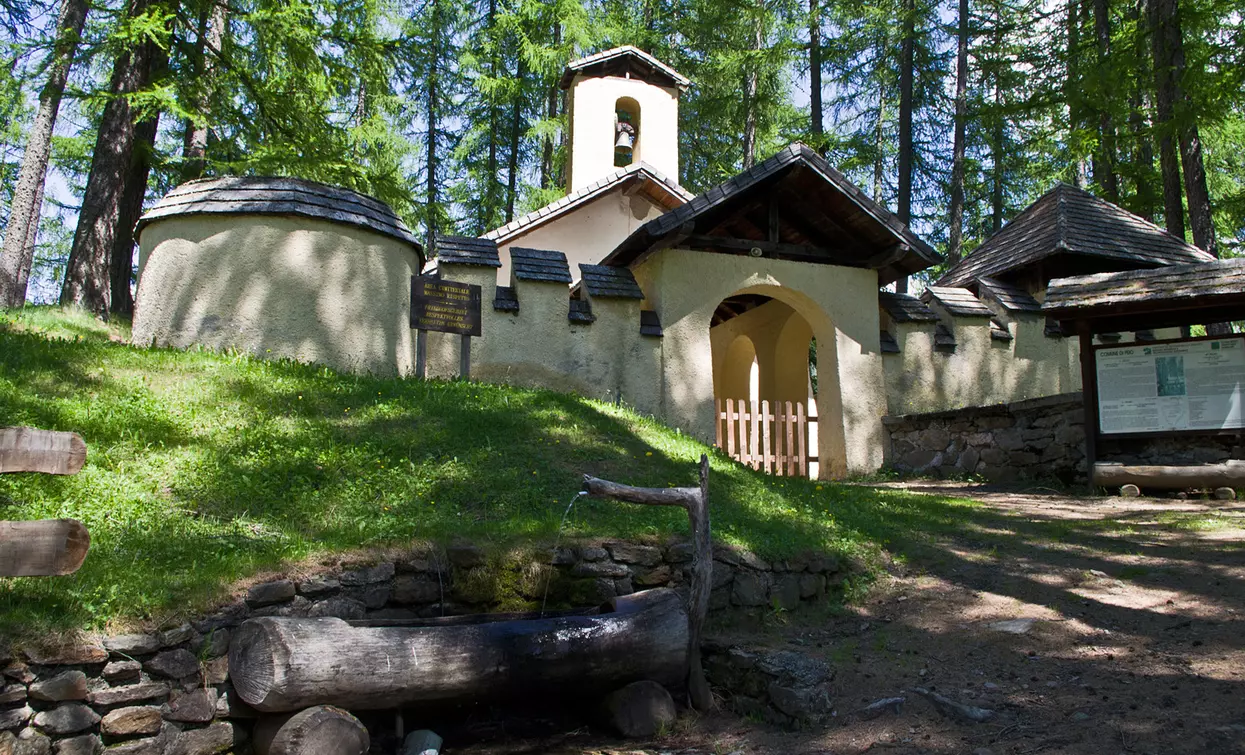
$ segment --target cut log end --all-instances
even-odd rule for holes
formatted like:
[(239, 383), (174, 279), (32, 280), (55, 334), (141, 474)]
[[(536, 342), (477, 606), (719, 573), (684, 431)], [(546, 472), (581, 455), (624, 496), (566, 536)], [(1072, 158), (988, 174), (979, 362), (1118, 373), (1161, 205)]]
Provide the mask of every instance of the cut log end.
[(0, 521), (0, 576), (9, 577), (38, 576), (63, 576), (77, 571), (84, 562), (90, 547), (90, 536), (86, 527), (79, 521), (72, 519), (27, 521)]
[(232, 683), (240, 698), (249, 705), (256, 706), (263, 704), (272, 688), (275, 680), (275, 657), (270, 636), (262, 621), (252, 620), (243, 623), (235, 632), (229, 649), (229, 664)]
[(83, 438), (75, 433), (45, 430), (26, 427), (0, 427), (0, 473), (29, 472), (63, 475), (75, 475), (84, 467), (87, 453), (87, 446)]
[(332, 706), (314, 706), (288, 717), (261, 720), (255, 729), (254, 748), (257, 755), (365, 755), (370, 747), (370, 737), (367, 730), (359, 720), (345, 710)]

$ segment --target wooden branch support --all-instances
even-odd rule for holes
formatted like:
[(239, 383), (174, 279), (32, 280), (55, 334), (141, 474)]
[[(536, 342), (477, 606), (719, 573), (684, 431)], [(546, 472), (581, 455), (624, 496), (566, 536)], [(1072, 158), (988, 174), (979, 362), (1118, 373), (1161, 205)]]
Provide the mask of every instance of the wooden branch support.
[(60, 576), (73, 573), (80, 568), (89, 550), (90, 536), (85, 526), (79, 521), (72, 519), (21, 521), (0, 521), (0, 577), (47, 576)]
[(684, 508), (688, 513), (692, 538), (692, 559), (690, 589), (688, 603), (688, 656), (687, 687), (692, 706), (698, 711), (708, 711), (712, 706), (712, 696), (701, 664), (700, 645), (709, 603), (713, 564), (708, 499), (708, 477), (709, 463), (706, 455), (702, 455), (700, 463), (700, 484), (698, 488), (642, 488), (625, 485), (584, 475), (585, 490), (593, 497), (614, 499), (635, 504), (677, 506)]
[(26, 427), (0, 427), (0, 473), (35, 472), (62, 475), (74, 475), (80, 471), (86, 459), (87, 447), (83, 439), (75, 433), (51, 431)]

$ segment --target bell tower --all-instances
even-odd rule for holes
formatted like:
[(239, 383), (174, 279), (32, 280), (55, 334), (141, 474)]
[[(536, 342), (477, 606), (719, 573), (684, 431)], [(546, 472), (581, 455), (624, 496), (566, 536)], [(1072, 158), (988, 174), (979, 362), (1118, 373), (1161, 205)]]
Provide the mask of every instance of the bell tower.
[(680, 93), (691, 83), (687, 78), (647, 53), (631, 46), (622, 46), (570, 62), (560, 81), (561, 88), (568, 91), (569, 154), (567, 191), (573, 192), (629, 166), (642, 162), (673, 180), (678, 181), (678, 105)]

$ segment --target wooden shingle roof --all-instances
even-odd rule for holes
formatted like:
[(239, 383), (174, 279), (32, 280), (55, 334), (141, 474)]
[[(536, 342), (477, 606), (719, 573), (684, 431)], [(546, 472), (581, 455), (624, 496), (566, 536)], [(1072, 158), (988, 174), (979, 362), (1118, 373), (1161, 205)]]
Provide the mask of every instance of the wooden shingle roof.
[(973, 317), (993, 317), (995, 313), (986, 306), (969, 290), (956, 287), (927, 286), (920, 298), (922, 302), (927, 304), (931, 301), (936, 301), (949, 313), (954, 316)]
[(604, 265), (632, 265), (658, 249), (681, 244), (692, 248), (741, 255), (758, 248), (765, 257), (877, 269), (882, 285), (941, 261), (941, 257), (894, 215), (863, 193), (813, 149), (796, 142), (766, 160), (638, 228), (603, 260)]
[(438, 234), (436, 240), (437, 259), (440, 263), (501, 268), (501, 263), (496, 242), (488, 239), (460, 236), (454, 236)]
[(179, 216), (201, 214), (267, 215), (302, 216), (363, 228), (407, 243), (422, 255), (422, 247), (402, 220), (383, 202), (350, 190), (302, 179), (283, 177), (226, 177), (192, 181), (177, 186), (141, 217), (137, 227), (138, 234), (147, 225), (161, 219)]
[(1041, 304), (1024, 289), (989, 278), (982, 278), (977, 281), (978, 285), (978, 293), (983, 297), (996, 302), (1006, 310), (1020, 312), (1041, 312)]
[(615, 267), (580, 263), (580, 267), (582, 282), (589, 295), (594, 298), (624, 298), (643, 299), (644, 295), (630, 269), (623, 267)]
[(583, 57), (568, 64), (559, 82), (560, 89), (569, 89), (576, 74), (603, 76), (627, 76), (663, 86), (672, 86), (684, 91), (691, 84), (689, 79), (648, 53), (630, 45), (624, 45)]
[(935, 322), (939, 320), (938, 315), (930, 309), (915, 296), (907, 294), (900, 294), (883, 291), (879, 293), (879, 305), (890, 317), (895, 323), (912, 322)]
[(598, 199), (612, 191), (636, 186), (654, 205), (669, 209), (679, 206), (691, 199), (693, 195), (675, 181), (651, 166), (641, 161), (621, 169), (548, 204), (484, 234), (483, 238), (500, 243), (510, 242), (535, 229)]
[(1081, 319), (1093, 319), (1103, 323), (1102, 330), (1120, 331), (1201, 322), (1231, 321), (1245, 318), (1245, 258), (1151, 269), (1072, 277), (1051, 280), (1043, 310), (1050, 317), (1065, 322)]
[(980, 278), (1002, 276), (1058, 255), (1073, 255), (1107, 260), (1126, 268), (1148, 268), (1213, 260), (1209, 254), (1171, 235), (1157, 226), (1085, 191), (1066, 184), (1060, 184), (1040, 198), (964, 259), (949, 269), (936, 283), (945, 286), (973, 286)]
[(564, 253), (551, 250), (542, 250), (519, 247), (511, 247), (510, 253), (513, 275), (517, 280), (571, 284), (572, 280), (567, 259)]

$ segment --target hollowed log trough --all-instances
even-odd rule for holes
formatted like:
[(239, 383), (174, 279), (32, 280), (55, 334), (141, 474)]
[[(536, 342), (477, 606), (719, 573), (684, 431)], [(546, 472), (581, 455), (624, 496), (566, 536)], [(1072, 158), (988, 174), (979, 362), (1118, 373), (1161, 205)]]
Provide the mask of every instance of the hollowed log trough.
[(387, 709), (416, 703), (525, 697), (534, 695), (577, 696), (608, 693), (632, 682), (647, 679), (671, 686), (681, 686), (687, 679), (689, 660), (689, 618), (685, 602), (674, 590), (659, 588), (616, 598), (600, 608), (580, 614), (514, 617), (482, 615), (444, 619), (400, 626), (378, 626), (332, 618), (259, 618), (246, 621), (235, 634), (229, 654), (230, 678), (241, 699), (261, 712), (290, 712), (318, 705), (334, 705), (352, 710)]

